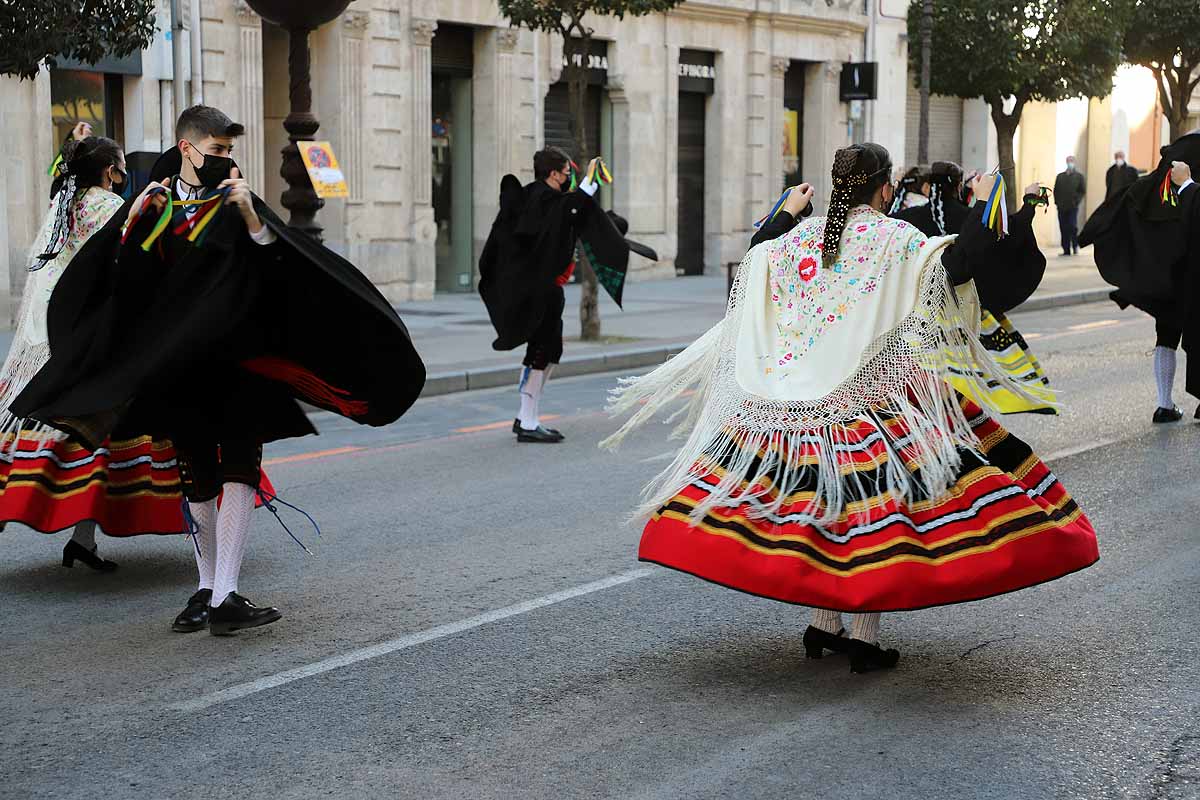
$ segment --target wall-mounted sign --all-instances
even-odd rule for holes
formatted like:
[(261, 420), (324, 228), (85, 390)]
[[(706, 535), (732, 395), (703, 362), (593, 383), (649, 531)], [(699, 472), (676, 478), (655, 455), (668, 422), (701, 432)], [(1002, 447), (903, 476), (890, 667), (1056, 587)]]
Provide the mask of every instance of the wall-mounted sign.
[[(602, 70), (607, 71), (609, 67), (607, 55), (588, 54), (587, 68), (591, 70)], [(573, 57), (573, 61), (578, 67), (582, 62), (582, 55), (577, 53)], [(563, 60), (563, 67), (567, 66), (569, 62), (567, 57), (564, 53)]]
[(701, 93), (710, 95), (714, 93), (717, 74), (715, 67), (715, 53), (708, 51), (681, 49), (679, 59), (678, 71), (680, 91)]
[[(609, 68), (607, 53), (608, 42), (603, 40), (592, 40), (586, 58), (587, 79), (589, 84), (603, 86), (607, 84), (607, 72)], [(584, 65), (584, 54), (572, 54), (572, 60), (576, 66)], [(564, 68), (568, 67), (568, 55), (564, 52), (562, 62)]]
[(715, 67), (710, 65), (682, 63), (682, 61), (679, 65), (679, 76), (683, 77), (698, 78), (710, 80), (716, 80), (716, 75)]
[(877, 98), (877, 62), (845, 62), (842, 67), (840, 83), (840, 101), (845, 102), (853, 100), (872, 100)]
[(321, 198), (343, 198), (350, 197), (345, 177), (333, 153), (331, 145), (328, 141), (301, 141), (296, 143), (308, 172), (315, 192)]

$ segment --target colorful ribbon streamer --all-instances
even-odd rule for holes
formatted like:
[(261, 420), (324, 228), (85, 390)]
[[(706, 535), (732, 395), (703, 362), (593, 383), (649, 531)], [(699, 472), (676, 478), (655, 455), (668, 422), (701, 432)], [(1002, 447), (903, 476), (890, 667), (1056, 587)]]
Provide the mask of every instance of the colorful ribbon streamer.
[(59, 153), (49, 168), (48, 175), (53, 178), (57, 176), (58, 171), (64, 160), (62, 154)]
[(613, 177), (602, 158), (595, 158), (589, 165), (587, 180), (593, 183), (598, 183), (607, 185), (613, 183)]
[(1173, 206), (1178, 206), (1178, 201), (1177, 196), (1173, 184), (1172, 184), (1170, 171), (1168, 171), (1160, 188), (1160, 201), (1162, 205), (1169, 204)]
[(996, 180), (988, 197), (983, 216), (983, 222), (984, 226), (994, 231), (998, 238), (1006, 236), (1008, 232), (1008, 212), (1005, 197), (1005, 182), (1002, 174), (999, 171), (995, 172)]
[(170, 220), (173, 209), (172, 197), (169, 191), (163, 187), (155, 187), (148, 192), (142, 204), (134, 213), (127, 223), (122, 235), (121, 241), (123, 245), (133, 230), (150, 207), (155, 196), (166, 193), (167, 198), (159, 217), (147, 239), (141, 246), (144, 251), (149, 251), (150, 247), (166, 228)]
[(771, 220), (777, 215), (785, 202), (788, 196), (790, 189), (785, 189), (777, 201), (767, 214), (754, 223), (753, 228), (758, 229)]

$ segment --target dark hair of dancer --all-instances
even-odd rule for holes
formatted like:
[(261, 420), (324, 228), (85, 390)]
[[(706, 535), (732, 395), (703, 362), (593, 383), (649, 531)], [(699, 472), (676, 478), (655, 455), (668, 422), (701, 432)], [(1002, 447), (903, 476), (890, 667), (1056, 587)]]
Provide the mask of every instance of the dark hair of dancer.
[(824, 265), (829, 266), (836, 260), (849, 211), (855, 206), (869, 201), (877, 190), (889, 182), (892, 169), (891, 158), (886, 148), (873, 142), (840, 149), (835, 153), (832, 171), (832, 189), (829, 209), (825, 224), (822, 253)]
[(931, 214), (938, 231), (942, 236), (947, 233), (945, 225), (945, 196), (960, 198), (963, 179), (963, 170), (958, 164), (948, 161), (940, 161), (932, 163), (928, 177), (930, 185), (930, 195), (929, 202)]
[(892, 216), (901, 210), (905, 197), (910, 192), (919, 192), (920, 185), (926, 179), (921, 166), (914, 166), (907, 170), (897, 183), (895, 187), (893, 203), (888, 213)]
[(566, 171), (570, 158), (566, 152), (556, 146), (549, 146), (537, 152), (533, 157), (534, 175), (536, 181), (543, 181), (552, 173), (556, 171)]
[(30, 268), (36, 270), (57, 256), (65, 245), (74, 227), (73, 206), (79, 195), (88, 189), (103, 184), (105, 171), (110, 167), (118, 167), (122, 159), (122, 149), (113, 139), (91, 136), (80, 141), (70, 140), (64, 146), (62, 153), (63, 160), (52, 185), (52, 213), (54, 217), (53, 227), (44, 252), (37, 257), (37, 262)]
[(227, 137), (234, 138), (242, 136), (245, 131), (244, 126), (231, 120), (228, 116), (218, 109), (210, 106), (196, 105), (184, 110), (177, 120), (175, 133), (176, 139), (200, 140), (209, 137)]

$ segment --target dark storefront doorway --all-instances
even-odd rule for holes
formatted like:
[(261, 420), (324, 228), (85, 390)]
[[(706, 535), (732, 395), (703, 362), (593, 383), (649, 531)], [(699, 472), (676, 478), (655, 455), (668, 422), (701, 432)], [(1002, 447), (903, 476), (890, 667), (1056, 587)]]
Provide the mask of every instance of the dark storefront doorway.
[(436, 290), (446, 292), (470, 291), (473, 283), (473, 158), (472, 82), (473, 66), (474, 28), (439, 23), (432, 43), (432, 201), (437, 234), (435, 245), (436, 261)]
[(705, 193), (706, 121), (708, 100), (715, 87), (714, 53), (682, 50), (680, 56), (678, 110), (677, 173), (677, 243), (676, 272), (685, 275), (700, 275), (704, 273), (705, 211)]
[(791, 61), (784, 77), (784, 128), (782, 132), (784, 187), (797, 185), (802, 182), (802, 143), (803, 121), (804, 87), (807, 62)]

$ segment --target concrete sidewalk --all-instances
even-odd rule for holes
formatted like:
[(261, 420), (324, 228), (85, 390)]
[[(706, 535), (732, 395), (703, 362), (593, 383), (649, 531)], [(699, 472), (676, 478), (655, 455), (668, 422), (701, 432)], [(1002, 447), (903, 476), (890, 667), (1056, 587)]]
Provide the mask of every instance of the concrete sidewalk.
[[(579, 342), (578, 306), (580, 290), (577, 285), (568, 286), (565, 319), (566, 343), (564, 359), (554, 373), (559, 377), (657, 365), (695, 340), (724, 315), (726, 299), (726, 279), (724, 275), (687, 277), (627, 284), (624, 310), (620, 309), (601, 291), (602, 341)], [(408, 303), (398, 306), (430, 373), (423, 397), (515, 384), (524, 349), (501, 353), (490, 349), (494, 334), (481, 299), (475, 294), (449, 294), (424, 302)], [(1046, 274), (1038, 291), (1020, 310), (1036, 310), (1105, 300), (1111, 288), (1098, 276), (1089, 247), (1076, 256), (1066, 257), (1048, 254)]]

